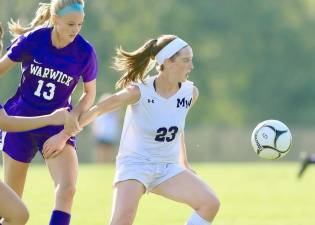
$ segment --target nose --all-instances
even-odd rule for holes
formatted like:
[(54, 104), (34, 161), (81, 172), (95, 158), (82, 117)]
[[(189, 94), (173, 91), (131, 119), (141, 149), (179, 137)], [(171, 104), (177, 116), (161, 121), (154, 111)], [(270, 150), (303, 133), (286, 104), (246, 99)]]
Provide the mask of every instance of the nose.
[(72, 30), (73, 34), (75, 34), (79, 33), (79, 32), (81, 28), (80, 26), (74, 26)]

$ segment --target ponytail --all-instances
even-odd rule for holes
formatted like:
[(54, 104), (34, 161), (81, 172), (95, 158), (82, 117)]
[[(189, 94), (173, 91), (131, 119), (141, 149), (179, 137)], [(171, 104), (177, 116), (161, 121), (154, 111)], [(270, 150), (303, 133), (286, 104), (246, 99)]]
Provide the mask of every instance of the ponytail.
[(50, 22), (51, 16), (51, 4), (49, 3), (39, 3), (39, 6), (36, 12), (35, 16), (31, 22), (28, 26), (24, 27), (20, 25), (19, 21), (16, 22), (11, 19), (9, 23), (8, 24), (10, 33), (15, 37), (19, 35), (23, 34), (32, 30), (40, 26), (47, 26), (51, 25), (51, 20)]
[(128, 52), (122, 49), (121, 47), (116, 50), (116, 55), (113, 67), (115, 69), (118, 71), (126, 71), (116, 84), (116, 88), (123, 88), (128, 86), (132, 82), (139, 81), (143, 82), (145, 77), (149, 71), (152, 67), (150, 69), (150, 61), (154, 59), (157, 52), (157, 39), (151, 39), (142, 46), (136, 50), (132, 52)]
[[(116, 50), (116, 56), (114, 59), (114, 63), (113, 68), (119, 71), (123, 71), (125, 72), (116, 84), (116, 88), (124, 88), (128, 86), (132, 82), (144, 82), (144, 79), (149, 71), (152, 69), (156, 62), (155, 59), (156, 55), (170, 42), (178, 37), (174, 35), (162, 35), (155, 39), (151, 39), (142, 46), (135, 51), (131, 52), (124, 51), (121, 47)], [(156, 66), (158, 71), (162, 71), (164, 64)], [(175, 56), (174, 55), (171, 59)]]

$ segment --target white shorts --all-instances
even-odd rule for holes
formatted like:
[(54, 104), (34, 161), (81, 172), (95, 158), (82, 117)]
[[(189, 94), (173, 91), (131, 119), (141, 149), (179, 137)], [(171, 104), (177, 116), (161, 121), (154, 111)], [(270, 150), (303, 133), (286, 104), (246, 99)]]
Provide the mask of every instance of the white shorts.
[(120, 164), (116, 164), (116, 172), (113, 184), (114, 186), (119, 182), (129, 180), (137, 180), (145, 186), (147, 192), (149, 192), (153, 189), (160, 184), (182, 172), (186, 170), (178, 164), (170, 163), (150, 163), (146, 164), (134, 163), (122, 163)]

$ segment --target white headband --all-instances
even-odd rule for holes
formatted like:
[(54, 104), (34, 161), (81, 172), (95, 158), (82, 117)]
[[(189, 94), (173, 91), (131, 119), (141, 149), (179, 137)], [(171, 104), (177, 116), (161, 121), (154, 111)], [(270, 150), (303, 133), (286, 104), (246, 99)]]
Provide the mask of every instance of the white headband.
[(155, 58), (158, 64), (161, 65), (163, 64), (165, 60), (170, 58), (180, 50), (184, 47), (189, 45), (186, 42), (179, 38), (176, 38), (168, 44), (162, 49), (159, 51)]

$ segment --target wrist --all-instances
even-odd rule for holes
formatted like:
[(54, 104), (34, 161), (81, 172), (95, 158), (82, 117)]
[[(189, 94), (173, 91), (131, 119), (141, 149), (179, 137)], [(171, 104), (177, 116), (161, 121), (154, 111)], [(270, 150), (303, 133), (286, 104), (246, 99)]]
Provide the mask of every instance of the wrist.
[(62, 132), (60, 132), (61, 137), (65, 140), (68, 140), (71, 136), (71, 134), (66, 133), (64, 129)]

